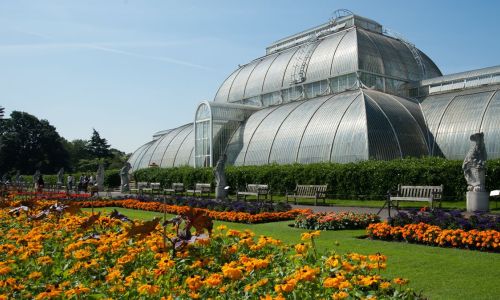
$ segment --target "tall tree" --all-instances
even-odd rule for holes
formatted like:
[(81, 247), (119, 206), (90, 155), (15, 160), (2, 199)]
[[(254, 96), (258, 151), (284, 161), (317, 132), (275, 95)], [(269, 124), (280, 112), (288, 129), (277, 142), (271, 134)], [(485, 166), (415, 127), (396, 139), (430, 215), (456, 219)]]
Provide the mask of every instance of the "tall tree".
[(76, 140), (68, 141), (64, 140), (64, 146), (69, 154), (71, 170), (75, 171), (79, 170), (79, 162), (82, 160), (87, 159), (89, 158), (89, 154), (87, 151), (88, 140), (78, 139), (74, 139)]
[(58, 169), (69, 166), (69, 155), (63, 145), (63, 140), (59, 135), (54, 127), (46, 120), (40, 120), (34, 116), (24, 112), (14, 111), (10, 115), (11, 119), (2, 119), (0, 122), (0, 135), (1, 139), (0, 148), (0, 173), (4, 173), (14, 169), (19, 170), (25, 174), (30, 174), (38, 169), (44, 173), (56, 173)]
[(87, 148), (88, 155), (89, 153), (89, 158), (109, 158), (113, 156), (113, 155), (110, 150), (110, 146), (105, 138), (101, 138), (98, 132), (94, 129), (90, 140), (88, 143)]

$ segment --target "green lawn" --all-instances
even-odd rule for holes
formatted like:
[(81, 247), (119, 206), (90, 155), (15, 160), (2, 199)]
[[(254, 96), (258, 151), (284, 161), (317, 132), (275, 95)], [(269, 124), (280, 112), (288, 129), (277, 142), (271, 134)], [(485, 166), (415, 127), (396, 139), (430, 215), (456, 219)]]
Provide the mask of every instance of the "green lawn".
[[(343, 231), (323, 231), (317, 242), (319, 251), (323, 252), (329, 248), (341, 253), (352, 252), (367, 254), (380, 252), (388, 257), (387, 269), (383, 274), (389, 277), (402, 277), (410, 279), (410, 286), (416, 290), (421, 291), (431, 299), (499, 299), (500, 291), (500, 254), (455, 249), (451, 249), (393, 242), (375, 241), (357, 238), (365, 234), (365, 230), (347, 230)], [(300, 234), (306, 230), (289, 227), (290, 221), (250, 225), (244, 224), (216, 221), (216, 226), (222, 224), (234, 229), (250, 229), (258, 235), (266, 235), (278, 238), (287, 243), (298, 243), (300, 239)], [(155, 216), (164, 216), (160, 213), (117, 208), (119, 211), (130, 218), (146, 220), (151, 219)], [(101, 208), (96, 211), (110, 212), (114, 208)]]

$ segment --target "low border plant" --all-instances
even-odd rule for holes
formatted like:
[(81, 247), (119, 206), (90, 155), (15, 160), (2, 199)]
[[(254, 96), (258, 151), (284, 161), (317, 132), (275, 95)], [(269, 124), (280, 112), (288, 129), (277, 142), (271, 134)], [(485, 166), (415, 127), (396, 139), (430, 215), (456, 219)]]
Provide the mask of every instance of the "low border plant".
[(374, 214), (347, 212), (327, 212), (322, 213), (316, 213), (300, 214), (295, 220), (294, 227), (315, 230), (331, 230), (354, 229), (363, 229), (372, 223), (380, 222), (380, 216)]
[(500, 215), (489, 215), (482, 213), (473, 214), (467, 217), (460, 211), (456, 210), (447, 211), (439, 209), (429, 210), (426, 208), (418, 210), (414, 209), (407, 212), (399, 212), (396, 216), (389, 220), (389, 223), (396, 226), (403, 226), (409, 224), (413, 224), (424, 223), (438, 226), (443, 229), (457, 229), (470, 230), (474, 229), (481, 230), (486, 230), (491, 229), (500, 231)]
[(485, 230), (481, 231), (475, 229), (467, 231), (460, 229), (443, 229), (438, 226), (424, 223), (414, 224), (409, 224), (402, 226), (392, 226), (385, 222), (381, 223), (370, 224), (367, 228), (367, 233), (370, 239), (378, 239), (390, 241), (402, 241), (410, 243), (415, 243), (443, 247), (462, 248), (466, 249), (493, 252), (500, 252), (500, 232), (495, 230)]

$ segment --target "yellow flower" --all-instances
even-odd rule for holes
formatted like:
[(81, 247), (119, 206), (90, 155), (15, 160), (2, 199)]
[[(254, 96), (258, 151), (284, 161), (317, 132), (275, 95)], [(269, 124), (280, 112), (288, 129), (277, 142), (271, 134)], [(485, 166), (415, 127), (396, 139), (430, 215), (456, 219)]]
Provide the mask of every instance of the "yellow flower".
[(226, 264), (222, 267), (222, 271), (224, 276), (233, 280), (237, 280), (241, 278), (242, 278), (243, 275), (242, 271), (242, 267), (236, 267), (231, 264)]
[(348, 282), (344, 276), (339, 274), (334, 278), (326, 278), (323, 283), (323, 286), (329, 288), (333, 288), (340, 289), (341, 284), (345, 283), (343, 282)]
[(0, 267), (0, 275), (4, 275), (9, 273), (12, 269), (12, 268), (8, 266), (3, 266), (5, 267)]
[(307, 252), (308, 246), (306, 244), (303, 243), (295, 245), (295, 251), (299, 254), (305, 254)]
[(332, 295), (332, 299), (337, 300), (344, 299), (348, 297), (349, 295), (349, 294), (343, 291), (342, 291), (335, 293)]
[(203, 284), (200, 276), (198, 275), (192, 275), (186, 279), (186, 284), (187, 284), (189, 289), (194, 292), (198, 290)]
[(159, 286), (155, 285), (144, 284), (140, 286), (139, 286), (137, 290), (139, 293), (140, 294), (144, 294), (153, 295), (158, 293), (159, 291)]
[(340, 262), (339, 260), (340, 256), (336, 255), (334, 256), (330, 256), (325, 262), (327, 265), (333, 268), (337, 268), (335, 267), (339, 266)]
[(73, 252), (73, 256), (75, 259), (82, 260), (87, 258), (92, 255), (88, 249), (81, 249)]
[(106, 281), (111, 282), (112, 282), (121, 278), (121, 271), (119, 269), (116, 268), (108, 270), (108, 274), (106, 276)]
[(65, 295), (68, 297), (71, 297), (75, 295), (79, 295), (87, 293), (91, 290), (90, 289), (85, 287), (78, 286), (74, 288), (69, 290), (65, 291)]
[(391, 283), (389, 282), (384, 282), (380, 283), (379, 287), (384, 290), (389, 288), (391, 285)]
[(231, 236), (240, 237), (242, 234), (243, 233), (237, 230), (230, 229), (230, 231), (229, 229), (226, 235), (229, 236)]
[(278, 293), (285, 292), (289, 293), (289, 292), (293, 291), (297, 283), (297, 280), (295, 279), (291, 279), (282, 284), (275, 285), (275, 291)]
[(53, 263), (53, 261), (51, 257), (47, 256), (42, 256), (37, 259), (37, 262), (42, 265), (49, 265)]
[(222, 275), (218, 274), (211, 274), (204, 282), (208, 284), (209, 285), (213, 286), (217, 286), (221, 284), (223, 279)]
[(404, 285), (408, 283), (409, 281), (409, 280), (401, 278), (396, 278), (392, 280), (394, 281), (393, 282), (399, 285)]
[(43, 292), (39, 294), (34, 298), (37, 299), (47, 299), (57, 298), (60, 296), (61, 292), (61, 290), (59, 286), (49, 285), (46, 287), (46, 291)]
[(29, 279), (37, 279), (42, 277), (42, 273), (40, 272), (35, 272), (37, 271), (30, 273), (28, 276)]
[(223, 225), (218, 225), (220, 226), (216, 227), (217, 230), (222, 231), (227, 229), (227, 226)]
[(319, 236), (321, 232), (317, 230), (318, 231), (314, 231), (306, 233), (302, 233), (301, 238), (304, 241), (312, 239), (313, 237), (317, 237)]

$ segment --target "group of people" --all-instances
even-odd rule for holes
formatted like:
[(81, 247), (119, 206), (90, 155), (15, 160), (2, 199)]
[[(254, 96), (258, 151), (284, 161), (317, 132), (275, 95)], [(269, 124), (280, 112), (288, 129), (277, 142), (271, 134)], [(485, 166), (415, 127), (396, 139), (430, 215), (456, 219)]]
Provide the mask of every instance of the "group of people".
[(94, 176), (93, 175), (83, 174), (80, 177), (77, 183), (75, 181), (75, 177), (71, 174), (69, 174), (67, 178), (67, 189), (70, 191), (74, 190), (76, 186), (76, 191), (80, 192), (84, 192), (88, 191), (88, 187), (90, 186), (91, 187), (95, 185), (96, 184), (96, 180)]

